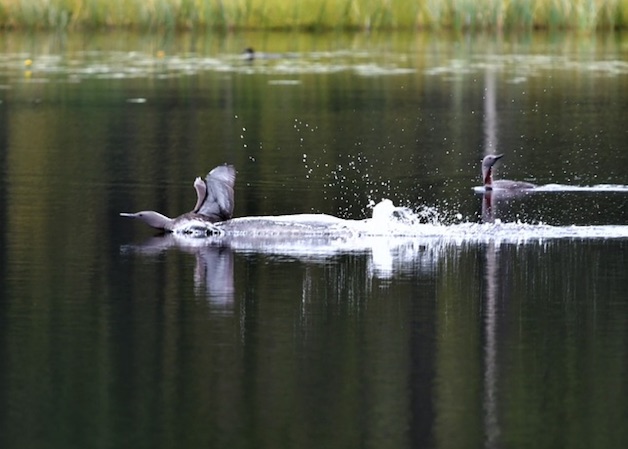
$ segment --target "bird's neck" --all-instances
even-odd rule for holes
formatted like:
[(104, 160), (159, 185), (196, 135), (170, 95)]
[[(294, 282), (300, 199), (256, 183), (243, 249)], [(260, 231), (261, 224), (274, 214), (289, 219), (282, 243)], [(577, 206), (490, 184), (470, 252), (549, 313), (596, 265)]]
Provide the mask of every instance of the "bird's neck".
[(147, 225), (156, 229), (159, 229), (167, 231), (172, 231), (173, 223), (174, 222), (172, 219), (157, 212), (153, 212), (149, 214), (146, 214), (143, 218), (143, 220)]
[(484, 179), (484, 186), (487, 187), (492, 187), (492, 167), (490, 167), (487, 171), (485, 176)]
[(492, 189), (486, 189), (483, 199), (482, 210), (482, 218), (483, 222), (488, 223), (494, 223), (494, 218), (492, 206)]

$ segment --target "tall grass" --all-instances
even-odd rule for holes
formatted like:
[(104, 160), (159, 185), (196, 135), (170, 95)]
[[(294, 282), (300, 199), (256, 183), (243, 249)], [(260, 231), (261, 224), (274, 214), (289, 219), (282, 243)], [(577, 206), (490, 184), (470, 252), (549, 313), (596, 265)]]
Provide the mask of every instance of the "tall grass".
[(559, 28), (589, 31), (604, 29), (628, 27), (628, 0), (0, 0), (0, 27), (7, 29), (30, 28), (51, 29), (86, 28), (193, 29), (270, 29), (274, 30), (383, 29), (443, 28), (462, 30)]

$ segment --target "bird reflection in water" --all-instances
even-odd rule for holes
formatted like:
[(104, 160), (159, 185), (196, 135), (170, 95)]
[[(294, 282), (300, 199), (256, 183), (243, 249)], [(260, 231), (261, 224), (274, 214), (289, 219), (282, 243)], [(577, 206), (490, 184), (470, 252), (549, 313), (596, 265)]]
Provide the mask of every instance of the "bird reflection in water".
[[(498, 324), (500, 313), (498, 309), (499, 301), (499, 248), (493, 240), (487, 244), (485, 258), (485, 288), (483, 302), (484, 302), (482, 322), (484, 327), (483, 364), (484, 374), (483, 378), (484, 390), (483, 400), (484, 420), (484, 427), (486, 447), (495, 447), (500, 433), (498, 417), (498, 346), (497, 342)], [(489, 193), (489, 204), (491, 198)]]
[(234, 255), (233, 250), (227, 247), (217, 247), (209, 246), (195, 252), (196, 262), (194, 273), (194, 282), (198, 293), (204, 292), (211, 303), (224, 306), (231, 306), (234, 301)]
[(180, 238), (172, 234), (168, 234), (153, 237), (138, 245), (128, 245), (123, 248), (143, 255), (157, 255), (173, 248), (195, 256), (194, 281), (195, 292), (204, 297), (212, 304), (226, 309), (233, 307), (234, 299), (234, 251), (227, 246), (215, 245), (208, 239)]
[(489, 190), (484, 192), (482, 198), (481, 219), (483, 223), (493, 223), (500, 222), (504, 220), (508, 221), (508, 217), (512, 217), (514, 212), (512, 207), (517, 201), (524, 200), (528, 195), (532, 194), (533, 190), (509, 191), (504, 190), (504, 191)]

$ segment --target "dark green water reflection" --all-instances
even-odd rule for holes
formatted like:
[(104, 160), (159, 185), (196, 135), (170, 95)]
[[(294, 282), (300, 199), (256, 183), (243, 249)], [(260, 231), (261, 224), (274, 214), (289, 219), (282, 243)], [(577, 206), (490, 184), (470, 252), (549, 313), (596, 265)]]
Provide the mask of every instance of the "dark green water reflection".
[[(598, 238), (474, 242), (417, 238), (410, 247), (328, 251), (313, 248), (290, 252), (167, 245), (147, 229), (118, 217), (118, 212), (153, 208), (173, 217), (194, 206), (193, 179), (220, 163), (237, 165), (236, 216), (324, 212), (356, 220), (370, 215), (368, 201), (386, 198), (415, 209), (433, 205), (443, 223), (480, 220), (479, 161), (486, 150), (506, 152), (498, 176), (569, 185), (628, 184), (625, 113), (628, 102), (628, 66), (625, 36), (450, 37), (429, 35), (219, 36), (144, 37), (131, 35), (29, 37), (9, 34), (1, 41), (0, 68), (0, 444), (1, 448), (168, 447), (625, 447), (628, 443), (628, 370), (627, 240)], [(626, 192), (559, 192), (496, 201), (496, 215), (503, 220), (561, 225), (627, 225)], [(290, 57), (246, 63), (238, 54), (248, 44), (265, 51), (290, 52)]]
[(86, 269), (72, 269), (71, 280), (35, 277), (32, 284), (12, 273), (3, 293), (11, 299), (3, 308), (3, 447), (85, 446), (194, 447), (199, 445), (283, 447), (358, 446), (366, 443), (381, 446), (478, 447), (490, 440), (520, 447), (613, 447), (626, 441), (625, 416), (626, 305), (625, 243), (559, 241), (547, 244), (513, 245), (433, 245), (420, 263), (412, 262), (390, 280), (369, 273), (369, 255), (340, 255), (323, 261), (236, 254), (214, 248), (232, 263), (233, 293), (212, 294), (198, 279), (199, 261), (177, 250), (150, 256), (134, 252), (105, 256), (98, 276)]

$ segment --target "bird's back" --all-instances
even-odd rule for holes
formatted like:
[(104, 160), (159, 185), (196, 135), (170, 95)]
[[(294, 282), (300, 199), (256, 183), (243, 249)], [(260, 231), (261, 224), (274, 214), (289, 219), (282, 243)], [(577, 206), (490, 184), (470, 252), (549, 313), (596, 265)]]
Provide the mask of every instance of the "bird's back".
[(523, 181), (516, 181), (503, 179), (501, 180), (493, 180), (491, 185), (493, 189), (504, 190), (522, 190), (533, 189), (536, 187), (534, 184)]

